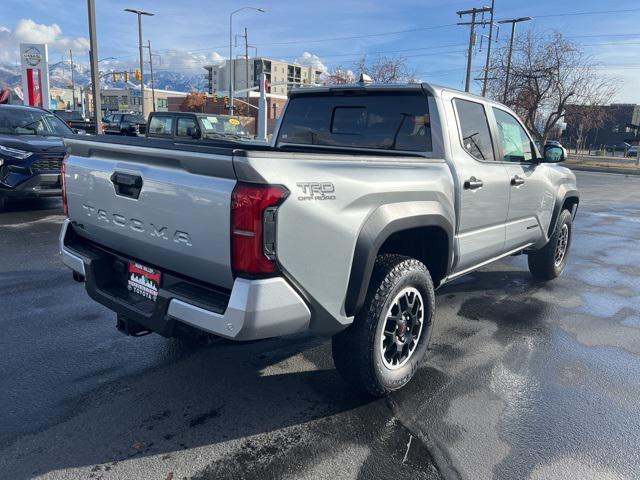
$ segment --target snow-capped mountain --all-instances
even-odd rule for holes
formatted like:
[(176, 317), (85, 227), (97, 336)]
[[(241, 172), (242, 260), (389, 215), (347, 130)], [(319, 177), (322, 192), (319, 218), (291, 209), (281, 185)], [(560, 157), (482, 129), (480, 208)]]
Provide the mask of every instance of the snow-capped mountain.
[[(155, 88), (186, 92), (195, 91), (203, 91), (206, 87), (207, 82), (204, 77), (205, 71), (204, 68), (202, 72), (188, 75), (179, 72), (167, 71), (154, 72)], [(71, 72), (69, 62), (58, 62), (50, 64), (50, 87), (69, 88), (71, 84)], [(0, 64), (0, 88), (20, 86), (21, 80), (20, 67), (12, 64)], [(86, 86), (90, 81), (90, 70), (80, 64), (74, 64), (74, 80), (77, 85)], [(113, 82), (112, 77), (109, 75), (102, 78), (101, 83), (102, 87), (121, 88), (127, 86), (123, 81)], [(150, 86), (150, 76), (145, 71), (145, 83)]]

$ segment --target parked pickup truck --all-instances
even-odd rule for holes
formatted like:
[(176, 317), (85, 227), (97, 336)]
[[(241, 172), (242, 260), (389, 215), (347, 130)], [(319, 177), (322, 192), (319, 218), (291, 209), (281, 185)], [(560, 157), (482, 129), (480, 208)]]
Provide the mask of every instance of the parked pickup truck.
[(146, 124), (143, 117), (137, 114), (129, 114), (116, 113), (106, 115), (102, 120), (103, 134), (130, 136), (144, 135), (146, 128)]
[(251, 140), (251, 135), (238, 118), (227, 115), (204, 113), (182, 112), (155, 112), (150, 114), (146, 136), (152, 138), (181, 140)]
[(435, 320), (435, 288), (507, 255), (526, 254), (531, 273), (545, 281), (559, 276), (566, 264), (579, 197), (574, 174), (557, 164), (564, 159), (564, 150), (549, 145), (541, 156), (519, 118), (506, 107), (476, 96), (432, 85), (383, 86), (358, 84), (293, 90), (271, 145), (231, 148), (205, 142), (175, 143), (149, 139), (67, 138), (68, 156), (64, 164), (64, 200), (67, 216), (60, 237), (61, 257), (94, 300), (117, 312), (117, 328), (132, 335), (153, 331), (169, 337), (183, 324), (232, 340), (252, 340), (307, 331), (332, 336), (333, 357), (338, 370), (352, 385), (379, 397), (408, 383), (424, 357)]
[(70, 128), (80, 133), (83, 131), (87, 134), (96, 134), (96, 125), (95, 120), (85, 119), (80, 112), (71, 110), (54, 110), (53, 113), (63, 120)]

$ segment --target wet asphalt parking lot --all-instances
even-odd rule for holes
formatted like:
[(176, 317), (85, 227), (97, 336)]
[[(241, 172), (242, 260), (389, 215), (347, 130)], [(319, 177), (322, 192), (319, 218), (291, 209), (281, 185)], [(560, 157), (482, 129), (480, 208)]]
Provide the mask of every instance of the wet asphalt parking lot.
[(56, 239), (62, 218), (59, 200), (13, 203), (0, 219), (0, 478), (111, 479), (153, 478), (162, 480), (243, 478), (280, 479), (406, 478), (415, 479), (633, 479), (640, 476), (640, 178), (577, 172), (582, 196), (569, 264), (562, 278), (550, 283), (538, 283), (528, 274), (525, 257), (510, 257), (438, 290), (436, 324), (428, 357), (409, 387), (380, 401), (356, 396), (334, 371), (328, 340), (305, 335), (240, 344), (222, 342), (206, 346), (155, 335), (130, 339), (116, 332), (114, 314), (90, 300), (58, 259)]

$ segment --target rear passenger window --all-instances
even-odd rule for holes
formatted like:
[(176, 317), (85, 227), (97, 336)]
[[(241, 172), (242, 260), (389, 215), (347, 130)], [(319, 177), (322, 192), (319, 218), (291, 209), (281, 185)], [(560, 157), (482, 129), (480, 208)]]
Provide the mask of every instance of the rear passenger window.
[(152, 116), (148, 129), (148, 133), (151, 135), (164, 135), (171, 136), (173, 129), (173, 117), (167, 116)]
[(188, 128), (196, 129), (196, 123), (194, 118), (186, 117), (179, 117), (177, 123), (177, 136), (181, 136), (186, 137), (190, 136), (188, 132)]
[(465, 150), (471, 155), (477, 159), (482, 160), (495, 160), (488, 122), (485, 110), (482, 104), (470, 101), (455, 98), (454, 102), (457, 112), (461, 131), (462, 143)]
[(427, 97), (421, 92), (412, 91), (387, 93), (383, 92), (364, 93), (347, 92), (330, 96), (324, 95), (303, 95), (290, 99), (280, 131), (278, 144), (315, 145), (331, 147), (426, 152), (432, 152), (431, 127)]

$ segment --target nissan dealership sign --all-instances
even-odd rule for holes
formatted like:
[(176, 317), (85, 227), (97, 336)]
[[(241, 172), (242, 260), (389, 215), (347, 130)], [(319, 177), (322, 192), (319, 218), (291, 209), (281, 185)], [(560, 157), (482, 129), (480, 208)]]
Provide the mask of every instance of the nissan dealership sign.
[(20, 44), (20, 52), (22, 76), (22, 87), (24, 94), (24, 105), (37, 106), (46, 108), (50, 108), (49, 82), (48, 59), (48, 50), (46, 44)]

